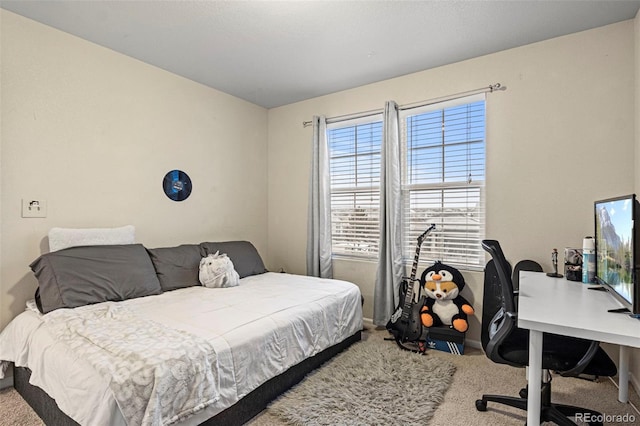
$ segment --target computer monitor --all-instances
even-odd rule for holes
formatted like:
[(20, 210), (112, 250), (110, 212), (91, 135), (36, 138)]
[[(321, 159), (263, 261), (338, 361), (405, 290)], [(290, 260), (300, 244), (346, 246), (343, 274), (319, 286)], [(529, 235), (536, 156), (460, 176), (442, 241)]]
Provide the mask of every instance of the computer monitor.
[(611, 294), (629, 311), (634, 314), (640, 313), (640, 284), (638, 280), (638, 266), (640, 251), (638, 250), (640, 221), (637, 220), (640, 210), (636, 196), (632, 195), (623, 196), (594, 202), (595, 224), (596, 270), (596, 281), (609, 289)]

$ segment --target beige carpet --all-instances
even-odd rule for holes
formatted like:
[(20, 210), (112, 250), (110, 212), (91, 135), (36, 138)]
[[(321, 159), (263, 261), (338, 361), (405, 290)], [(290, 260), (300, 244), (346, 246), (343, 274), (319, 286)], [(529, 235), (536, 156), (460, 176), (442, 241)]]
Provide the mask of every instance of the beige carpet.
[(37, 415), (26, 403), (13, 388), (6, 388), (1, 390), (0, 391), (0, 425), (5, 426), (35, 426), (44, 424)]
[[(526, 383), (525, 370), (495, 364), (488, 360), (480, 350), (467, 348), (465, 355), (457, 356), (432, 350), (425, 356), (432, 357), (436, 363), (441, 357), (454, 363), (457, 369), (450, 387), (445, 396), (445, 400), (436, 411), (429, 425), (436, 426), (453, 426), (474, 424), (495, 426), (522, 425), (526, 422), (526, 413), (512, 408), (489, 404), (488, 412), (476, 412), (475, 401), (484, 393), (504, 394), (516, 396), (518, 392)], [(557, 377), (553, 380), (553, 401), (589, 407), (609, 415), (634, 414), (636, 419), (636, 424), (640, 424), (640, 416), (631, 405), (617, 402), (617, 389), (609, 379), (602, 379), (597, 383), (576, 379)], [(43, 424), (12, 387), (0, 391), (0, 426), (35, 426)], [(250, 426), (284, 425), (279, 419), (265, 410), (250, 422)], [(394, 345), (394, 342), (382, 341), (388, 335), (384, 330), (374, 330), (363, 333), (363, 339), (376, 344)], [(631, 403), (640, 408), (640, 399), (635, 392), (631, 390)]]

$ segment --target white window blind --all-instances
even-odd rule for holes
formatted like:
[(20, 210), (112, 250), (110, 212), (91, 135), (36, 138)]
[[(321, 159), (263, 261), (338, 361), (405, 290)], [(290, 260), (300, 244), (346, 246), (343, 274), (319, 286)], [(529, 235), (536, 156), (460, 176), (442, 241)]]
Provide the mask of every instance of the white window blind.
[(382, 122), (378, 116), (368, 118), (365, 123), (362, 119), (345, 121), (328, 125), (327, 134), (330, 161), (332, 241), (332, 255), (371, 258), (377, 257), (379, 240), (379, 207), (380, 169), (380, 152), (382, 136)]
[(409, 262), (413, 261), (417, 237), (434, 222), (437, 227), (422, 244), (420, 261), (429, 264), (437, 260), (462, 269), (482, 269), (485, 257), (479, 242), (484, 238), (485, 220), (484, 195), (485, 171), (485, 108), (484, 95), (478, 95), (401, 112), (403, 147), (403, 175), (402, 192), (404, 207), (404, 229), (405, 259)]

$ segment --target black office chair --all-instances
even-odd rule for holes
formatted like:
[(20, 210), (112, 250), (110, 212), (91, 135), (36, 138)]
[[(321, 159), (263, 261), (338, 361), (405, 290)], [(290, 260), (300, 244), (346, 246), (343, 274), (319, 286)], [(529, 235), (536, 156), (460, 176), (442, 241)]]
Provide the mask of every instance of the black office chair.
[[(482, 328), (482, 346), (488, 358), (497, 363), (520, 367), (528, 366), (529, 350), (529, 334), (528, 330), (518, 328), (516, 302), (511, 275), (511, 269), (505, 258), (499, 243), (494, 240), (483, 240), (482, 246), (492, 257), (485, 270)], [(591, 413), (597, 417), (601, 414), (591, 409), (551, 403), (551, 375), (547, 372), (554, 371), (564, 376), (576, 376), (583, 374), (598, 376), (614, 376), (617, 372), (615, 364), (600, 347), (598, 342), (546, 333), (543, 336), (543, 346), (542, 367), (544, 371), (541, 395), (541, 421), (550, 421), (560, 425), (576, 425), (569, 418), (578, 413)], [(489, 401), (527, 410), (527, 389), (522, 389), (519, 397), (514, 397), (495, 395), (484, 395), (476, 403), (477, 410), (486, 412)]]

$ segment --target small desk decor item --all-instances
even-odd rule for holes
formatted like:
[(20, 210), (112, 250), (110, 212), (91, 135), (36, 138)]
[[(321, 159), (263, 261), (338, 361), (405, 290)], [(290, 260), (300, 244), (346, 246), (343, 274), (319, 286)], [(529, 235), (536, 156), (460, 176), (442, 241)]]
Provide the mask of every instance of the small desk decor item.
[(595, 283), (596, 266), (595, 253), (595, 238), (587, 236), (583, 240), (583, 256), (582, 279), (582, 283)]
[(582, 281), (582, 265), (583, 261), (582, 254), (582, 249), (574, 248), (570, 248), (566, 247), (564, 253), (564, 273), (567, 280), (574, 281)]
[(180, 170), (172, 170), (165, 175), (163, 181), (163, 190), (168, 198), (174, 201), (183, 201), (188, 198), (192, 190), (192, 184), (191, 180), (187, 174)]
[(551, 273), (547, 273), (547, 276), (552, 277), (558, 278), (562, 278), (563, 276), (564, 275), (558, 273), (558, 251), (555, 247), (552, 251), (552, 262), (554, 270), (555, 271)]

